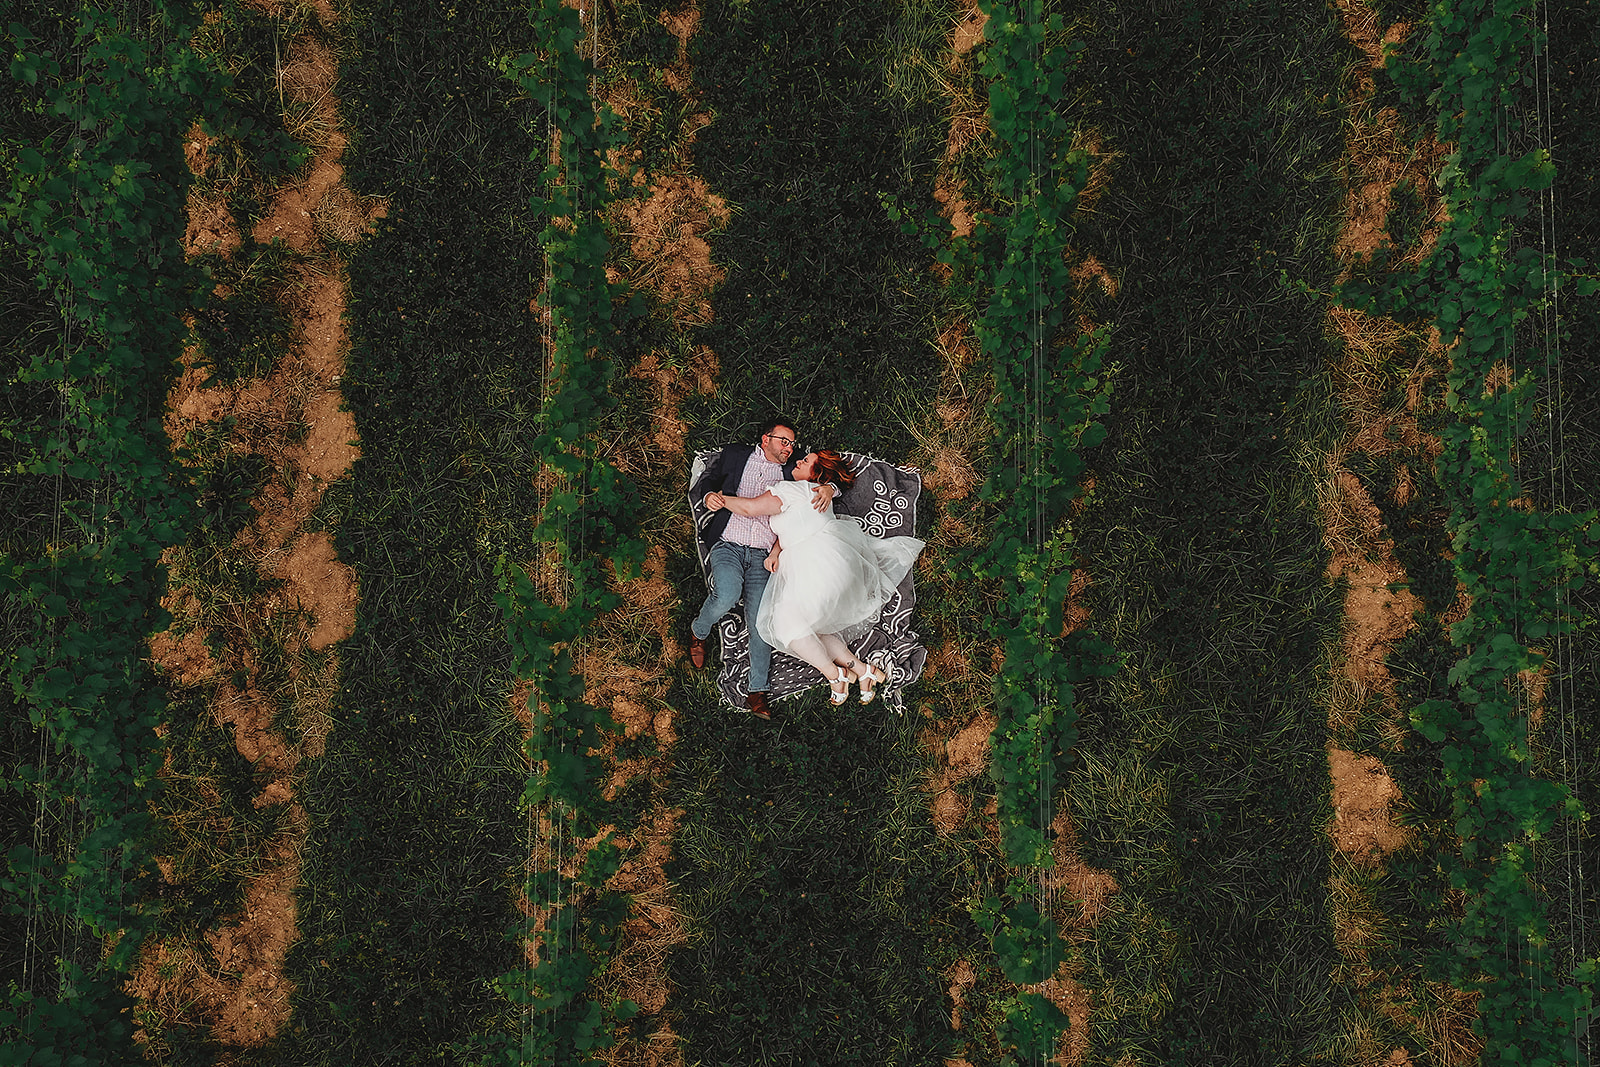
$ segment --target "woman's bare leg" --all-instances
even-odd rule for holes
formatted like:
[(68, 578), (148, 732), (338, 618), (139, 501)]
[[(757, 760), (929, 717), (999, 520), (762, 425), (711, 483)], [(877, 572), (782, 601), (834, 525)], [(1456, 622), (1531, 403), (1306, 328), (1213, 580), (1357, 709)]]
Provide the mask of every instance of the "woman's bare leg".
[(848, 667), (856, 661), (855, 655), (840, 638), (837, 634), (822, 634), (817, 635), (827, 655), (831, 658), (831, 662)]
[[(844, 646), (833, 635), (813, 635), (790, 642), (789, 654), (802, 659), (817, 669), (831, 682), (837, 680), (840, 667), (833, 662), (832, 653), (828, 648), (826, 642), (828, 637), (834, 637), (834, 641), (842, 650)], [(854, 681), (853, 672), (846, 670), (846, 677)], [(845, 659), (852, 659), (846, 648)]]

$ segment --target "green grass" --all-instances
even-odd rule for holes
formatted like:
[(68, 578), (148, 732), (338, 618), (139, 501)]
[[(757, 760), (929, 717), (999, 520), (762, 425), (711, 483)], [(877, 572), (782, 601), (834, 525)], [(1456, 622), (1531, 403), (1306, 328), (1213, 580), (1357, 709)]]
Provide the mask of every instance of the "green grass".
[(672, 801), (686, 810), (669, 873), (676, 882), (691, 941), (672, 958), (672, 978), (683, 994), (677, 1031), (686, 1039), (689, 1058), (718, 1063), (927, 1063), (952, 1052), (941, 976), (958, 953), (972, 950), (976, 932), (961, 902), (966, 882), (959, 854), (935, 839), (920, 782), (920, 752), (901, 724), (877, 711), (833, 710), (818, 693), (782, 705), (783, 724), (775, 727), (707, 708), (687, 718), (676, 753)]
[(201, 365), (208, 367), (211, 380), (227, 383), (243, 378), (265, 377), (292, 342), (292, 324), (286, 309), (290, 268), (302, 259), (281, 244), (259, 246), (246, 234), (242, 245), (227, 258), (213, 253), (200, 258), (215, 283), (229, 290), (226, 298), (215, 298), (195, 314), (195, 333), (202, 346)]
[(1097, 498), (1076, 526), (1094, 582), (1087, 600), (1095, 627), (1129, 658), (1126, 672), (1085, 697), (1077, 762), (1068, 786), (1089, 863), (1112, 871), (1122, 887), (1094, 934), (1089, 983), (1097, 992), (1092, 1063), (1239, 1063), (1326, 1062), (1339, 1036), (1340, 993), (1329, 977), (1336, 960), (1328, 908), (1326, 705), (1325, 648), (1336, 647), (1341, 596), (1325, 582), (1314, 458), (1331, 448), (1339, 429), (1327, 373), (1334, 353), (1323, 335), (1324, 307), (1277, 283), (1278, 266), (1325, 289), (1339, 209), (1335, 167), (1342, 150), (1338, 90), (1351, 54), (1329, 13), (1315, 5), (1281, 4), (1267, 10), (1218, 2), (1202, 8), (1163, 5), (1133, 23), (1098, 5), (1080, 14), (1087, 29), (1079, 120), (1102, 131), (1107, 149), (1124, 153), (1097, 208), (1080, 223), (1078, 244), (1121, 280), (1116, 298), (1095, 294), (1096, 318), (1114, 324), (1110, 360), (1122, 363), (1105, 443), (1095, 455)]
[(513, 889), (531, 846), (515, 802), (526, 776), (510, 705), (510, 662), (492, 569), (499, 552), (532, 559), (533, 466), (528, 450), (540, 389), (531, 269), (540, 220), (528, 208), (544, 150), (537, 111), (495, 67), (496, 58), (531, 47), (525, 6), (512, 3), (465, 5), (450, 14), (422, 3), (351, 4), (339, 43), (341, 115), (352, 143), (344, 162), (354, 192), (392, 197), (388, 221), (352, 255), (348, 317), (352, 347), (341, 385), (361, 436), (362, 457), (315, 517), (356, 572), (361, 598), (355, 635), (340, 646), (341, 681), (325, 756), (308, 762), (303, 800), (314, 819), (303, 861), (299, 930), (287, 967), (298, 992), (293, 1024), (276, 1045), (252, 1058), (258, 1063), (446, 1063), (451, 1045), (500, 1018), (502, 1008), (487, 982), (512, 967), (520, 949), (506, 936), (516, 917)]
[(934, 165), (941, 149), (940, 105), (927, 78), (916, 78), (947, 31), (935, 6), (912, 4), (707, 4), (700, 30), (691, 43), (691, 62), (716, 120), (694, 142), (694, 169), (737, 208), (732, 221), (713, 243), (713, 257), (728, 273), (713, 299), (714, 320), (703, 336), (723, 361), (718, 399), (693, 407), (692, 446), (709, 447), (751, 436), (749, 424), (771, 406), (793, 415), (802, 440), (896, 457), (909, 453), (912, 441), (896, 410), (894, 397), (923, 394), (937, 369), (931, 345), (938, 302), (926, 252), (888, 220), (877, 198), (885, 193), (929, 207)]
[[(629, 361), (651, 352), (684, 365), (696, 345), (709, 344), (721, 360), (717, 393), (684, 401), (691, 450), (744, 440), (767, 409), (791, 404), (803, 438), (906, 461), (919, 431), (930, 422), (938, 364), (932, 343), (943, 301), (928, 273), (929, 255), (890, 224), (876, 196), (885, 191), (917, 204), (926, 201), (944, 134), (936, 65), (951, 23), (946, 5), (906, 4), (894, 8), (711, 4), (690, 47), (694, 77), (717, 121), (698, 135), (688, 167), (736, 209), (726, 229), (710, 235), (713, 262), (729, 276), (712, 297), (714, 320), (706, 328), (679, 326), (661, 305), (631, 330)], [(974, 836), (941, 841), (931, 827), (913, 721), (886, 720), (883, 708), (832, 710), (819, 690), (781, 706), (782, 725), (770, 726), (721, 707), (710, 680), (684, 673), (662, 699), (678, 711), (670, 777), (658, 802), (684, 809), (668, 871), (691, 941), (671, 955), (672, 1021), (690, 1063), (928, 1063), (963, 1049), (948, 1028), (947, 970), (959, 956), (980, 962), (987, 949), (967, 910), (967, 901), (999, 878), (989, 844)], [(650, 99), (628, 130), (648, 169), (677, 160), (683, 102), (651, 71), (667, 52), (647, 5), (622, 4), (611, 71), (626, 70)], [(641, 455), (642, 526), (668, 551), (668, 577), (682, 598), (674, 625), (685, 625), (705, 593), (681, 511), (686, 468)], [(653, 433), (653, 385), (622, 378), (614, 420), (618, 440), (641, 440)], [(659, 661), (660, 639), (627, 623), (607, 624), (595, 640), (643, 665)], [(980, 1062), (995, 1052), (993, 1036), (972, 1023), (995, 992), (992, 967), (968, 998), (967, 1054)]]

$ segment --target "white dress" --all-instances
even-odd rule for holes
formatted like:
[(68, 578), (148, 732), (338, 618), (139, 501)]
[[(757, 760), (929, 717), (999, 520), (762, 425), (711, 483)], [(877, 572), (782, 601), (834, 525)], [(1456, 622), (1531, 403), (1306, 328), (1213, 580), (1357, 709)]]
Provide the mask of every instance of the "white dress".
[(818, 513), (812, 505), (813, 482), (783, 481), (770, 490), (782, 501), (782, 511), (769, 519), (782, 549), (777, 566), (764, 591), (756, 621), (758, 632), (775, 649), (789, 653), (791, 642), (815, 634), (836, 634), (875, 620), (926, 543), (910, 536), (878, 538), (866, 533), (854, 519), (835, 517), (831, 500), (826, 511)]

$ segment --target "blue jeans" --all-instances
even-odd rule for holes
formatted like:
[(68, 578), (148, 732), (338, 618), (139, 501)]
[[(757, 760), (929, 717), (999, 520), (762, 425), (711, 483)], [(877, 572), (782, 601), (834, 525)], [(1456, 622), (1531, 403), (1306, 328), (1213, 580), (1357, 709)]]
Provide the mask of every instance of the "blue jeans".
[(692, 633), (703, 640), (707, 638), (720, 619), (730, 611), (743, 595), (749, 642), (750, 664), (749, 692), (766, 692), (773, 650), (757, 631), (755, 622), (770, 574), (763, 564), (769, 550), (719, 540), (708, 553), (708, 566), (711, 576), (711, 592), (691, 626)]

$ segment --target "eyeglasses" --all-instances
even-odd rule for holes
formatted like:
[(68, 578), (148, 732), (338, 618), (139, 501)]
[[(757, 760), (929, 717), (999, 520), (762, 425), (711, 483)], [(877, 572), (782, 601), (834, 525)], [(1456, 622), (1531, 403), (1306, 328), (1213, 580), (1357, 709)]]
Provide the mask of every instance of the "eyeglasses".
[(794, 439), (784, 438), (776, 435), (768, 434), (763, 436), (781, 445), (787, 445), (792, 448), (796, 443)]

